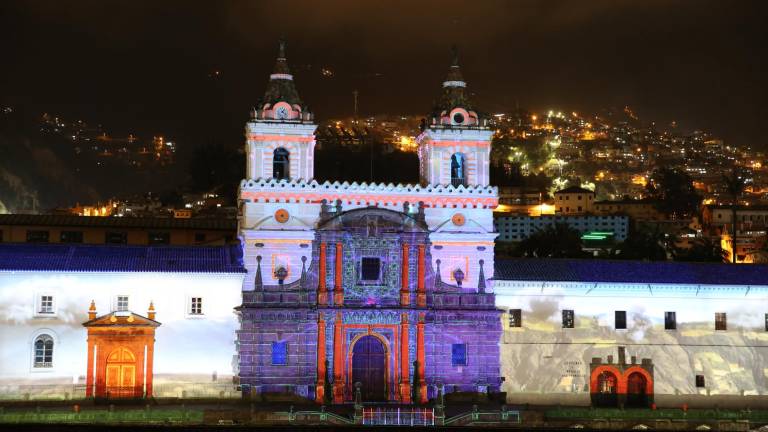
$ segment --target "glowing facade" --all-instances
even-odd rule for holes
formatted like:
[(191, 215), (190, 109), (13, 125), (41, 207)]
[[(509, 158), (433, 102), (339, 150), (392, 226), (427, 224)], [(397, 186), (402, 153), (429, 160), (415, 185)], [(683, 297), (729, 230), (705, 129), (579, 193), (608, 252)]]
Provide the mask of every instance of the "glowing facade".
[[(265, 96), (247, 127), (249, 170), (239, 189), (242, 206), (240, 229), (248, 275), (243, 288), (242, 323), (238, 338), (241, 383), (246, 394), (288, 392), (320, 401), (347, 402), (354, 398), (354, 385), (359, 382), (364, 400), (411, 402), (434, 397), (440, 385), (451, 391), (498, 391), (500, 384), (498, 345), (501, 327), (492, 292), (494, 231), (491, 211), (498, 203), (497, 189), (488, 185), (488, 157), (491, 133), (483, 119), (467, 104), (457, 63), (452, 66), (444, 87), (445, 94), (436, 110), (453, 120), (426, 125), (420, 138), (422, 185), (318, 183), (303, 173), (312, 173), (313, 147), (311, 115), (301, 106), (282, 49)], [(285, 103), (305, 116), (295, 118), (270, 108)], [(253, 130), (271, 130), (270, 134), (253, 135)], [(282, 169), (286, 157), (290, 162), (290, 169)], [(253, 157), (253, 149), (265, 149)]]

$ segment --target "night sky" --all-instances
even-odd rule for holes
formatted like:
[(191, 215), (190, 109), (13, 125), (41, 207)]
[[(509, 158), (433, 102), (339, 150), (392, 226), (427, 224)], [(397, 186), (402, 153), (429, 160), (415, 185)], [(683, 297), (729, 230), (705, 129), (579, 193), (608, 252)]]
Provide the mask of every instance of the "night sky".
[[(288, 57), (302, 97), (320, 119), (352, 115), (352, 90), (360, 90), (360, 113), (426, 113), (437, 95), (450, 60), (450, 45), (458, 43), (464, 75), (479, 107), (488, 112), (514, 109), (516, 103), (529, 109), (597, 112), (600, 108), (631, 106), (645, 120), (654, 120), (663, 126), (676, 119), (683, 129), (704, 128), (734, 144), (763, 146), (768, 97), (766, 81), (768, 2), (762, 1), (509, 1), (266, 1), (262, 2), (122, 1), (3, 1), (0, 5), (0, 102), (23, 106), (26, 111), (46, 111), (99, 122), (114, 133), (163, 133), (177, 138), (181, 145), (208, 143), (242, 145), (243, 122), (262, 93), (275, 59), (278, 39), (283, 35), (288, 43)], [(322, 66), (334, 71), (332, 79), (321, 76)]]

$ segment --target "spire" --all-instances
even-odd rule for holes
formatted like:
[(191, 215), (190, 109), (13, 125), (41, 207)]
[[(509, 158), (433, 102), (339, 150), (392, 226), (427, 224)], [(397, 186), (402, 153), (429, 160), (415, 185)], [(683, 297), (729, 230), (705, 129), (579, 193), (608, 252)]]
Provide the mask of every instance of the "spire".
[(279, 49), (274, 68), (272, 73), (263, 98), (260, 105), (268, 104), (273, 105), (278, 102), (283, 101), (291, 105), (302, 105), (302, 102), (295, 87), (293, 76), (290, 72), (288, 65), (286, 54), (286, 42), (281, 39), (279, 43)]
[(150, 301), (150, 305), (149, 305), (147, 318), (148, 318), (151, 320), (155, 320), (156, 316), (156, 313), (153, 301)]
[(479, 262), (480, 269), (479, 270), (478, 291), (481, 293), (485, 293), (486, 283), (486, 282), (484, 274), (484, 260), (480, 259)]
[(306, 277), (307, 276), (306, 271), (306, 260), (307, 260), (306, 256), (302, 256), (301, 258), (302, 264), (302, 268), (300, 280), (300, 288), (304, 288), (305, 287)]
[(94, 299), (92, 300), (90, 304), (90, 306), (88, 310), (88, 314), (89, 320), (92, 320), (96, 318), (97, 312)]
[(259, 290), (263, 288), (263, 284), (261, 268), (260, 262), (261, 263), (262, 258), (260, 255), (256, 257), (257, 261), (257, 267), (254, 284), (255, 284), (255, 289)]
[(459, 61), (458, 47), (454, 44), (451, 49), (452, 53), (452, 62), (445, 80), (443, 83), (443, 88), (450, 87), (459, 87), (463, 88), (466, 87), (466, 83), (464, 80), (460, 70)]

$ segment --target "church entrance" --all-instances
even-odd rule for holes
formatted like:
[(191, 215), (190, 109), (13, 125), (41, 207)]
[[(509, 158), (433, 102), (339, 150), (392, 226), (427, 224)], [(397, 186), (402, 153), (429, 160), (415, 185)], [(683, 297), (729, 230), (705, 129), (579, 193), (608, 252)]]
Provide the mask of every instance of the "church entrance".
[(108, 397), (115, 398), (128, 398), (141, 397), (143, 393), (143, 388), (137, 389), (136, 382), (136, 359), (131, 351), (123, 347), (113, 350), (107, 358), (106, 373), (106, 390)]
[(386, 390), (386, 350), (383, 343), (379, 339), (374, 336), (368, 335), (361, 338), (357, 341), (353, 347), (352, 360), (352, 377), (353, 385), (358, 382), (361, 383), (361, 388), (362, 400), (366, 402), (387, 400)]

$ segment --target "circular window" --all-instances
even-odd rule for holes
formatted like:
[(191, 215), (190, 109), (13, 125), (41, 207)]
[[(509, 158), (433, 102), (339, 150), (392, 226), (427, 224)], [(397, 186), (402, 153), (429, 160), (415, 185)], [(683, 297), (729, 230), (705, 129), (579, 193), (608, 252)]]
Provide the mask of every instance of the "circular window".
[(460, 213), (457, 213), (452, 216), (452, 223), (457, 226), (463, 226), (466, 221), (465, 216)]
[(454, 123), (458, 124), (462, 124), (463, 123), (465, 119), (463, 114), (461, 113), (455, 113), (453, 116)]
[(275, 212), (274, 216), (276, 221), (280, 223), (284, 223), (288, 221), (289, 217), (289, 214), (287, 210), (283, 209), (280, 209)]

